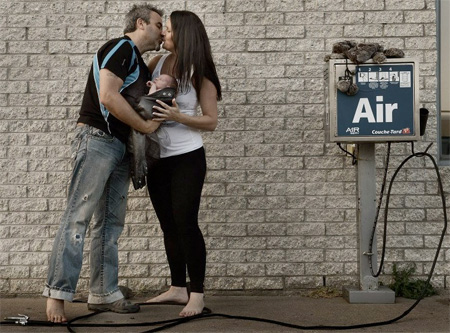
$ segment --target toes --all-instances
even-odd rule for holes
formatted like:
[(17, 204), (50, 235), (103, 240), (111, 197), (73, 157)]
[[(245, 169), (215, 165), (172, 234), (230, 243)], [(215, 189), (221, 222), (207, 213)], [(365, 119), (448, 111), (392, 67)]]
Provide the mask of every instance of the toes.
[(67, 318), (66, 320), (65, 316), (57, 315), (48, 315), (48, 321), (55, 323), (60, 323), (67, 322)]
[(59, 316), (58, 319), (59, 320), (56, 322), (61, 323), (67, 322), (67, 319), (63, 316)]
[(194, 311), (183, 311), (181, 312), (180, 312), (179, 316), (182, 317), (188, 317), (197, 315), (201, 313), (202, 312)]

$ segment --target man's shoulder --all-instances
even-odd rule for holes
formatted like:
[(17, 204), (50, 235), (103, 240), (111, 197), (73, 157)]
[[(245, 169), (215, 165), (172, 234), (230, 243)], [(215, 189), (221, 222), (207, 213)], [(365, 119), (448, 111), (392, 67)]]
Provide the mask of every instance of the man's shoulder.
[(120, 37), (112, 39), (111, 39), (106, 42), (99, 48), (99, 52), (101, 53), (108, 52), (114, 49), (119, 50), (119, 49), (123, 52), (127, 52), (132, 53), (133, 51), (133, 42), (129, 39), (123, 36), (124, 37)]

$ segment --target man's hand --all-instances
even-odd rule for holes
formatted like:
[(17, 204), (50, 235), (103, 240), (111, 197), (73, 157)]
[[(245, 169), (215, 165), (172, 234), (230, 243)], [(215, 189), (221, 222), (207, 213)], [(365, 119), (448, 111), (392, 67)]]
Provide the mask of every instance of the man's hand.
[(142, 129), (141, 130), (137, 129), (136, 130), (144, 134), (152, 133), (153, 132), (157, 130), (160, 125), (160, 122), (155, 121), (151, 120), (146, 120)]

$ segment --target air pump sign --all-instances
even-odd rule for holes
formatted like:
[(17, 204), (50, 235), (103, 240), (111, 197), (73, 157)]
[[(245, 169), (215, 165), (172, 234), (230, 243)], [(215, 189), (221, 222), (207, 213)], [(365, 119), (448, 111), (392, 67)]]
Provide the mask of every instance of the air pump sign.
[[(417, 102), (418, 96), (417, 89), (418, 82), (416, 61), (408, 61), (404, 59), (392, 61), (389, 58), (389, 62), (380, 64), (368, 63), (357, 65), (340, 60), (330, 60), (330, 66), (331, 72), (329, 84), (330, 100), (329, 117), (328, 121), (330, 131), (329, 135), (330, 141), (346, 142), (373, 141), (377, 142), (390, 141), (415, 141), (420, 138), (419, 134)], [(336, 89), (336, 82), (342, 78), (348, 68), (353, 74), (351, 80), (359, 87), (358, 91), (355, 95), (350, 96)]]

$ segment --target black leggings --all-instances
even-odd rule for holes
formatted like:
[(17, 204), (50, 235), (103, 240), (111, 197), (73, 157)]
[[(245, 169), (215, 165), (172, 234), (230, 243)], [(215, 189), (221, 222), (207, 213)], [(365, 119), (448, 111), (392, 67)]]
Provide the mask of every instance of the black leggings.
[(202, 189), (206, 172), (206, 165), (205, 152), (203, 148), (181, 155), (162, 158), (151, 167), (148, 174), (147, 180), (150, 197), (161, 226), (164, 236), (164, 242), (171, 274), (171, 286), (186, 287), (186, 266), (189, 275), (192, 292), (203, 293), (203, 286), (205, 277), (206, 251), (203, 236), (198, 226), (198, 214)]

